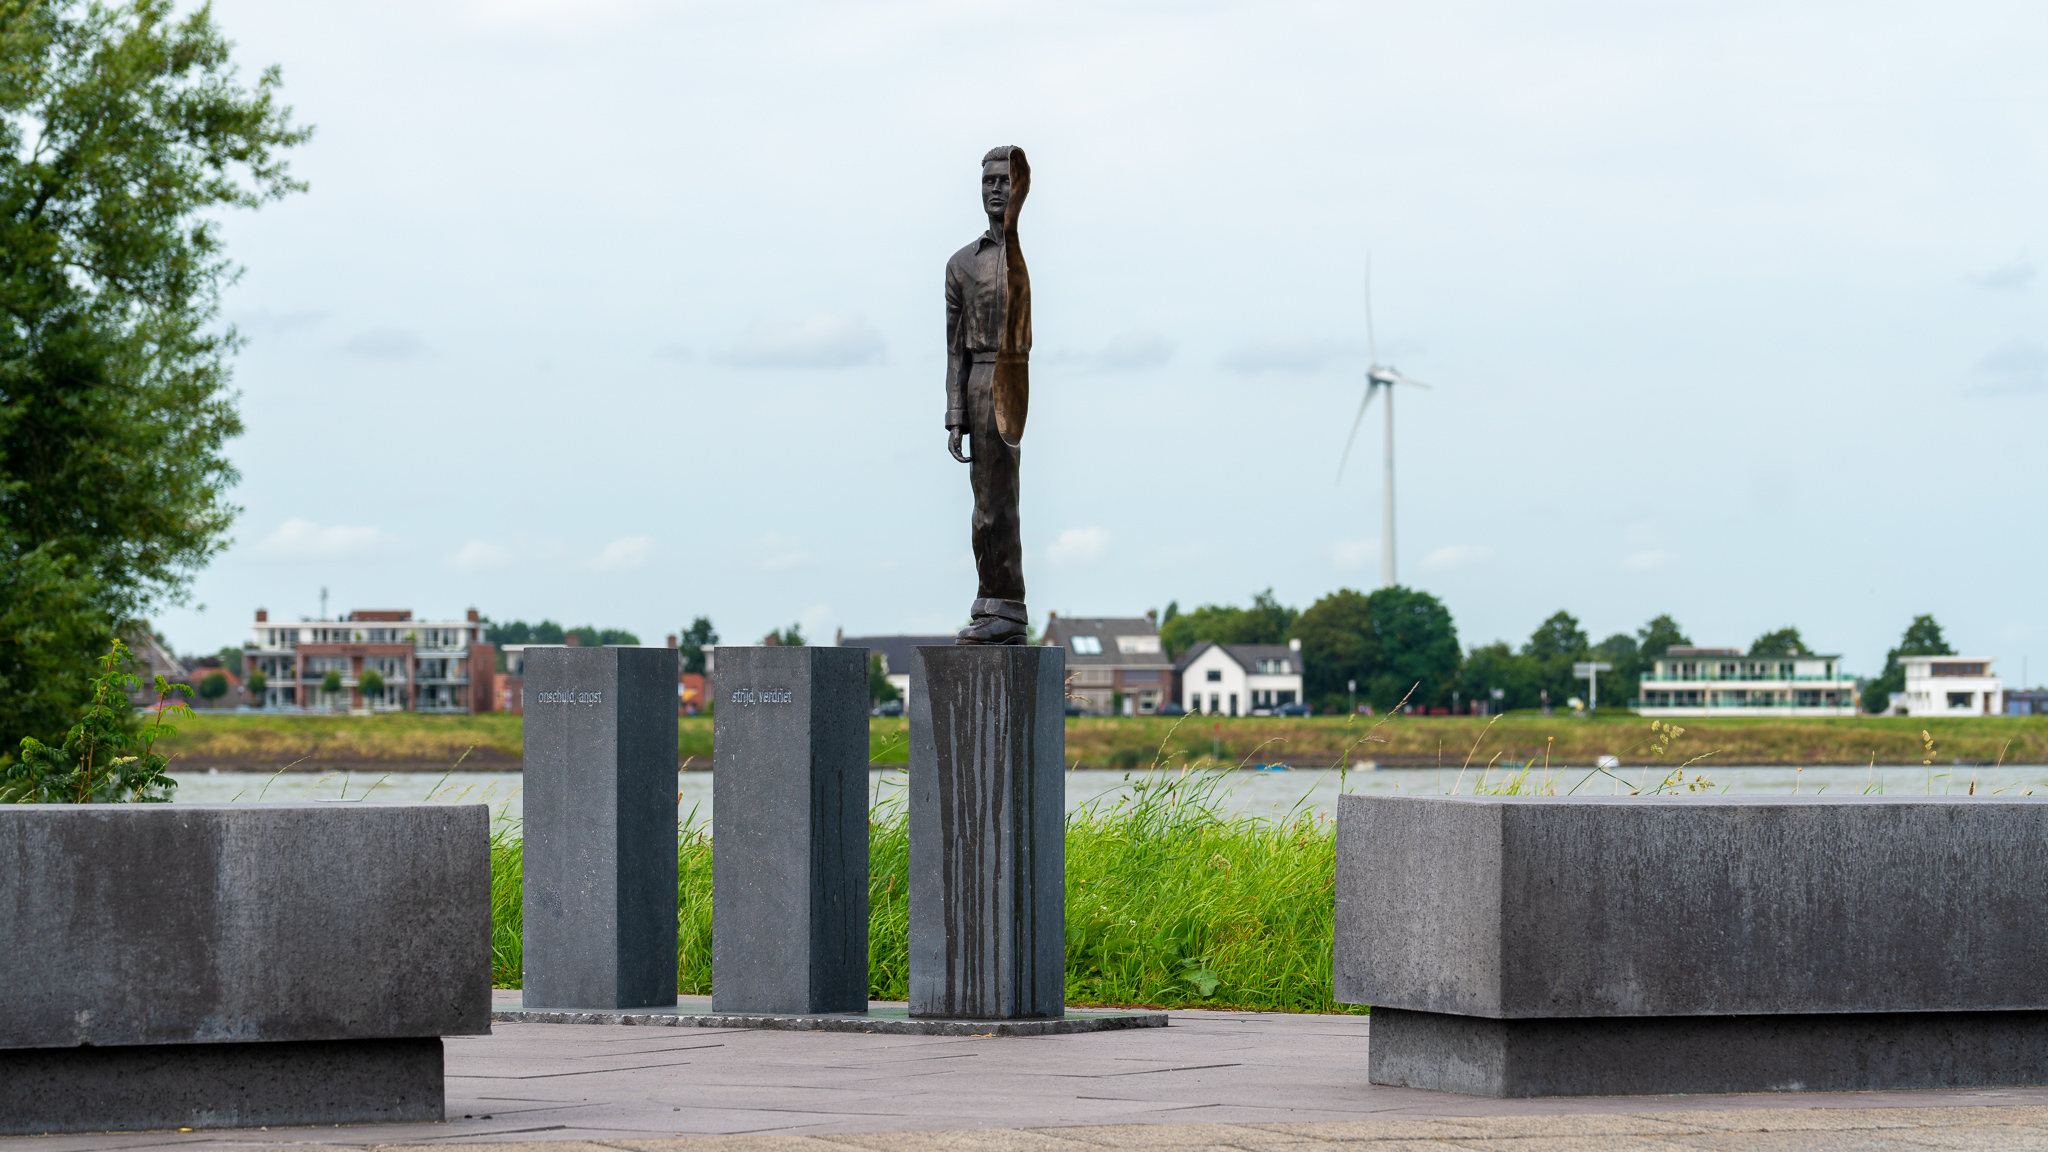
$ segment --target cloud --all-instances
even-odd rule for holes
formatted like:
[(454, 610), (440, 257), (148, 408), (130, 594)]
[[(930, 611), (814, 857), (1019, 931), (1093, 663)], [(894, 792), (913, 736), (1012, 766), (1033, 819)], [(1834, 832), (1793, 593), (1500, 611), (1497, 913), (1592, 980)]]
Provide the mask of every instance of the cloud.
[(1970, 278), (1979, 287), (1995, 290), (2023, 290), (2031, 284), (2036, 272), (2036, 267), (2023, 249), (2013, 260)]
[(771, 572), (809, 566), (816, 558), (800, 539), (769, 531), (752, 542), (762, 568)]
[(1057, 563), (1093, 561), (1100, 558), (1108, 549), (1111, 534), (1105, 529), (1092, 526), (1065, 530), (1047, 549), (1046, 555), (1049, 562)]
[(294, 517), (284, 521), (276, 531), (256, 545), (256, 552), (266, 557), (282, 559), (326, 559), (354, 555), (377, 547), (388, 542), (391, 538), (375, 527), (330, 526), (324, 528), (307, 519)]
[(1623, 567), (1635, 571), (1646, 571), (1662, 566), (1674, 558), (1670, 552), (1659, 550), (1647, 550), (1631, 553), (1623, 559)]
[(642, 567), (650, 560), (653, 540), (651, 536), (639, 535), (620, 538), (607, 544), (597, 557), (586, 563), (585, 569), (595, 572), (607, 572)]
[(1218, 362), (1224, 368), (1244, 374), (1257, 374), (1269, 371), (1302, 373), (1318, 371), (1335, 364), (1340, 358), (1355, 355), (1355, 350), (1343, 343), (1303, 336), (1278, 336), (1259, 339), (1222, 354)]
[(1377, 561), (1380, 543), (1376, 540), (1347, 540), (1335, 543), (1330, 549), (1332, 564), (1339, 569), (1362, 569)]
[(425, 351), (426, 346), (416, 335), (408, 330), (385, 328), (361, 332), (349, 338), (343, 346), (343, 350), (351, 354), (393, 359), (409, 357)]
[(880, 362), (887, 348), (881, 333), (856, 314), (816, 313), (791, 325), (755, 325), (733, 349), (727, 358), (735, 366), (751, 368), (840, 369)]
[(480, 540), (472, 539), (464, 544), (462, 548), (449, 556), (447, 563), (458, 570), (475, 571), (499, 567), (511, 561), (514, 555), (510, 549)]
[(688, 361), (692, 359), (694, 354), (692, 349), (688, 346), (672, 342), (663, 344), (654, 349), (652, 355), (654, 359), (670, 361)]
[(1445, 569), (1482, 562), (1492, 557), (1491, 549), (1483, 545), (1453, 545), (1438, 548), (1427, 554), (1421, 562), (1424, 569)]
[(1136, 371), (1162, 366), (1170, 360), (1174, 350), (1174, 343), (1158, 333), (1144, 330), (1133, 330), (1112, 337), (1102, 349), (1092, 357), (1094, 368), (1099, 371)]
[(2028, 340), (2013, 340), (1979, 361), (1979, 371), (1991, 375), (1995, 382), (1972, 390), (1980, 394), (2032, 394), (2048, 391), (2048, 349)]

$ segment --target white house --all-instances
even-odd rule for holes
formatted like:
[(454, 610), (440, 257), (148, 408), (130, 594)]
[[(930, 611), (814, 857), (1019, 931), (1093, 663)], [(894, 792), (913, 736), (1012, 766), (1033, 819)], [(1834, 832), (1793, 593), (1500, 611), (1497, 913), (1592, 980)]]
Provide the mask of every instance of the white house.
[(1856, 715), (1857, 688), (1854, 679), (1842, 670), (1838, 655), (1807, 653), (1787, 655), (1746, 655), (1738, 649), (1673, 646), (1642, 676), (1635, 708), (1643, 716), (1760, 716), (1851, 717)]
[(1900, 656), (1899, 662), (1904, 673), (1905, 690), (1891, 696), (1891, 714), (1917, 717), (1933, 717), (2005, 713), (2002, 684), (1990, 671), (1996, 658), (1952, 656)]
[(1187, 651), (1177, 669), (1184, 705), (1188, 712), (1218, 715), (1268, 715), (1278, 706), (1299, 702), (1303, 692), (1303, 666), (1298, 638), (1285, 645), (1219, 645), (1205, 640)]

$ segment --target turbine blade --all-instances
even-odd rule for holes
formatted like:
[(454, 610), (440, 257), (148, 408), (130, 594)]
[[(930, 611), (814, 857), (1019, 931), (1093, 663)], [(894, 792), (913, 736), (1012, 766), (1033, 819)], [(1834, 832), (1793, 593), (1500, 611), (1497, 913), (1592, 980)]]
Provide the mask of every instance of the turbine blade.
[(1381, 377), (1389, 383), (1400, 383), (1429, 390), (1433, 390), (1432, 386), (1407, 377), (1390, 369), (1381, 373)]
[(1341, 483), (1342, 474), (1350, 451), (1354, 445), (1357, 434), (1376, 390), (1369, 377), (1368, 385), (1344, 449), (1337, 474), (1336, 482)]
[(1371, 258), (1369, 253), (1366, 262), (1365, 287), (1365, 301), (1366, 321), (1368, 329), (1369, 359), (1373, 366), (1377, 366), (1376, 338), (1374, 330), (1371, 284)]

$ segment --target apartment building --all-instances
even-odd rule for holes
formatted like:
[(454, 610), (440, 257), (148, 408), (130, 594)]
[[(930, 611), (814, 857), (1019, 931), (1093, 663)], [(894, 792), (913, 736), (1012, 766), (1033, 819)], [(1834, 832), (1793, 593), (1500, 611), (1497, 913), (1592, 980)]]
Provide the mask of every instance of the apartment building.
[(1853, 717), (1858, 713), (1856, 680), (1841, 669), (1839, 654), (1749, 655), (1736, 648), (1671, 646), (1641, 678), (1638, 699), (1632, 704), (1641, 715), (1655, 717), (1692, 716), (1780, 716)]
[[(495, 668), (495, 646), (485, 642), (477, 609), (469, 609), (463, 621), (415, 621), (412, 610), (356, 610), (339, 620), (270, 621), (266, 610), (258, 609), (244, 648), (244, 676), (261, 671), (267, 683), (254, 706), (285, 711), (407, 711), (444, 713), (489, 712), (497, 709), (488, 686)], [(363, 675), (377, 671), (383, 687), (372, 699), (360, 691)], [(324, 686), (330, 672), (337, 674), (340, 690), (329, 692)]]

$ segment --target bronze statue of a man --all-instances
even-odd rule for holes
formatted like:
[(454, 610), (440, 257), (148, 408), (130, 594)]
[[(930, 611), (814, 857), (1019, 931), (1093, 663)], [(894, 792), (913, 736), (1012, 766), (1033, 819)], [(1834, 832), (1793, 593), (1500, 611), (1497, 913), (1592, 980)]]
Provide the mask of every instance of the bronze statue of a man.
[[(959, 644), (1024, 644), (1028, 629), (1018, 507), (1019, 447), (1028, 405), (1028, 359), (1031, 343), (1030, 286), (1017, 235), (1018, 214), (1029, 188), (1030, 171), (1022, 148), (1008, 146), (995, 148), (983, 157), (981, 192), (989, 230), (948, 260), (945, 277), (948, 355), (946, 382), (949, 452), (969, 466), (975, 504), (970, 533), (980, 582), (970, 624), (958, 633)], [(963, 436), (971, 440), (971, 457), (962, 453)]]

